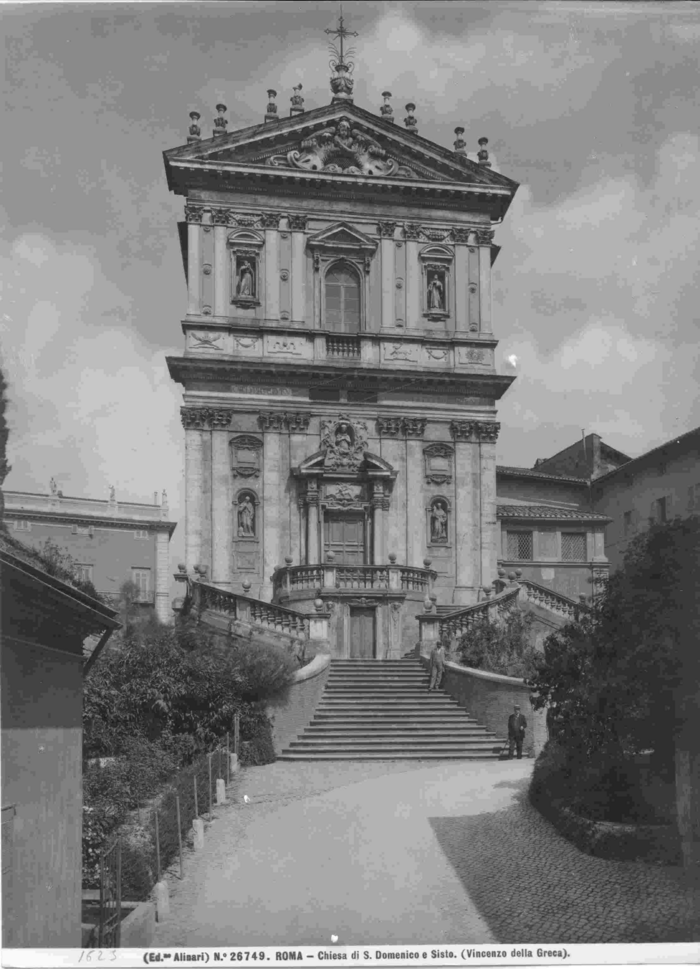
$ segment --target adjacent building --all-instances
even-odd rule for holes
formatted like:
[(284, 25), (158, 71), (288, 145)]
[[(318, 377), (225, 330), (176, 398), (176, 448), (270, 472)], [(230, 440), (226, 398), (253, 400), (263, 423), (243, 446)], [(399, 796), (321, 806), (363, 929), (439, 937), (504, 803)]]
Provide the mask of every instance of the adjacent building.
[(49, 540), (67, 553), (74, 562), (77, 577), (92, 582), (97, 592), (108, 601), (116, 599), (121, 586), (127, 581), (133, 581), (138, 589), (138, 600), (144, 608), (152, 607), (163, 622), (170, 620), (169, 592), (170, 578), (169, 543), (176, 526), (168, 517), (167, 498), (164, 491), (160, 502), (156, 493), (152, 504), (117, 501), (113, 488), (107, 500), (65, 496), (53, 484), (48, 495), (4, 490), (4, 519), (9, 533), (30, 547), (41, 549)]

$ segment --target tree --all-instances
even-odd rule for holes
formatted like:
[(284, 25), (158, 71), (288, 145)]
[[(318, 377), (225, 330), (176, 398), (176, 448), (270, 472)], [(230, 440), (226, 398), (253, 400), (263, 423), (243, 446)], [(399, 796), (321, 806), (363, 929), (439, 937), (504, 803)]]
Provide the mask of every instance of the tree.
[(486, 619), (474, 624), (461, 638), (457, 646), (457, 651), (460, 662), (466, 666), (515, 677), (527, 677), (534, 669), (535, 647), (530, 644), (530, 635), (533, 619), (531, 615), (515, 608), (493, 622)]
[(605, 778), (611, 778), (611, 785), (636, 754), (652, 750), (657, 773), (670, 777), (673, 769), (674, 738), (680, 725), (676, 713), (676, 698), (688, 652), (697, 649), (700, 594), (700, 518), (694, 517), (653, 526), (630, 544), (622, 569), (614, 574), (591, 608), (570, 624), (548, 637), (536, 672), (529, 680), (535, 709), (547, 708), (551, 738), (564, 750), (566, 769), (584, 799), (605, 787)]

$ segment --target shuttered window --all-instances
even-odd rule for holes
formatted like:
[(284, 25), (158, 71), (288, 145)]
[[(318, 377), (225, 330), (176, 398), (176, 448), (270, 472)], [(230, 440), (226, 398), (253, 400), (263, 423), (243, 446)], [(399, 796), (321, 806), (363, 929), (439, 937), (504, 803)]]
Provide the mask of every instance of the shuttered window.
[(328, 271), (325, 280), (325, 324), (330, 328), (345, 332), (358, 332), (360, 328), (360, 287), (358, 278), (354, 272), (346, 267), (338, 266)]

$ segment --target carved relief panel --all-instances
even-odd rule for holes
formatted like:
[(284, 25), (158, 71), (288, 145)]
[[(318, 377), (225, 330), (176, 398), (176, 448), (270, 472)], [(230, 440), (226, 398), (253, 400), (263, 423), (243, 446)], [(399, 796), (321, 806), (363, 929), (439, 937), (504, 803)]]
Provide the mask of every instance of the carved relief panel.
[(232, 473), (234, 477), (258, 478), (261, 472), (262, 450), (262, 441), (250, 435), (241, 435), (230, 440)]
[(446, 443), (434, 443), (424, 448), (425, 478), (428, 483), (441, 485), (452, 482), (453, 475), (454, 448)]

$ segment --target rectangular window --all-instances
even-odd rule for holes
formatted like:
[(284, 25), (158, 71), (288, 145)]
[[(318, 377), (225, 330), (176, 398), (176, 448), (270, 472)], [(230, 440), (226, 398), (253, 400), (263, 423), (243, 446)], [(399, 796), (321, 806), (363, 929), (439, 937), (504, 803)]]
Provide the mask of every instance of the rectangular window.
[(530, 531), (509, 531), (507, 534), (507, 558), (511, 560), (533, 560), (533, 533)]
[(632, 516), (632, 510), (624, 512), (623, 518), (623, 532), (624, 538), (632, 534), (633, 525)]
[(135, 539), (147, 539), (149, 534), (147, 530), (136, 530), (133, 534)]
[(73, 569), (75, 578), (79, 581), (86, 581), (93, 582), (93, 566), (89, 564), (80, 564), (76, 563)]
[(337, 389), (309, 389), (309, 399), (313, 401), (319, 401), (336, 402), (340, 401), (340, 391)]
[(93, 526), (85, 526), (75, 525), (73, 529), (74, 534), (88, 535), (89, 537), (93, 537), (94, 531)]
[(586, 533), (572, 533), (562, 532), (561, 536), (562, 546), (562, 561), (586, 561)]
[(688, 488), (688, 506), (687, 508), (688, 512), (700, 512), (700, 483), (692, 485)]
[(141, 601), (150, 601), (151, 595), (151, 569), (132, 568), (132, 581), (136, 586), (138, 590), (138, 599)]
[(14, 523), (14, 530), (21, 531), (31, 531), (31, 523), (27, 520), (15, 520)]
[(663, 523), (667, 521), (668, 505), (668, 498), (665, 496), (655, 500), (652, 504), (651, 511), (651, 517), (653, 522), (658, 523)]

